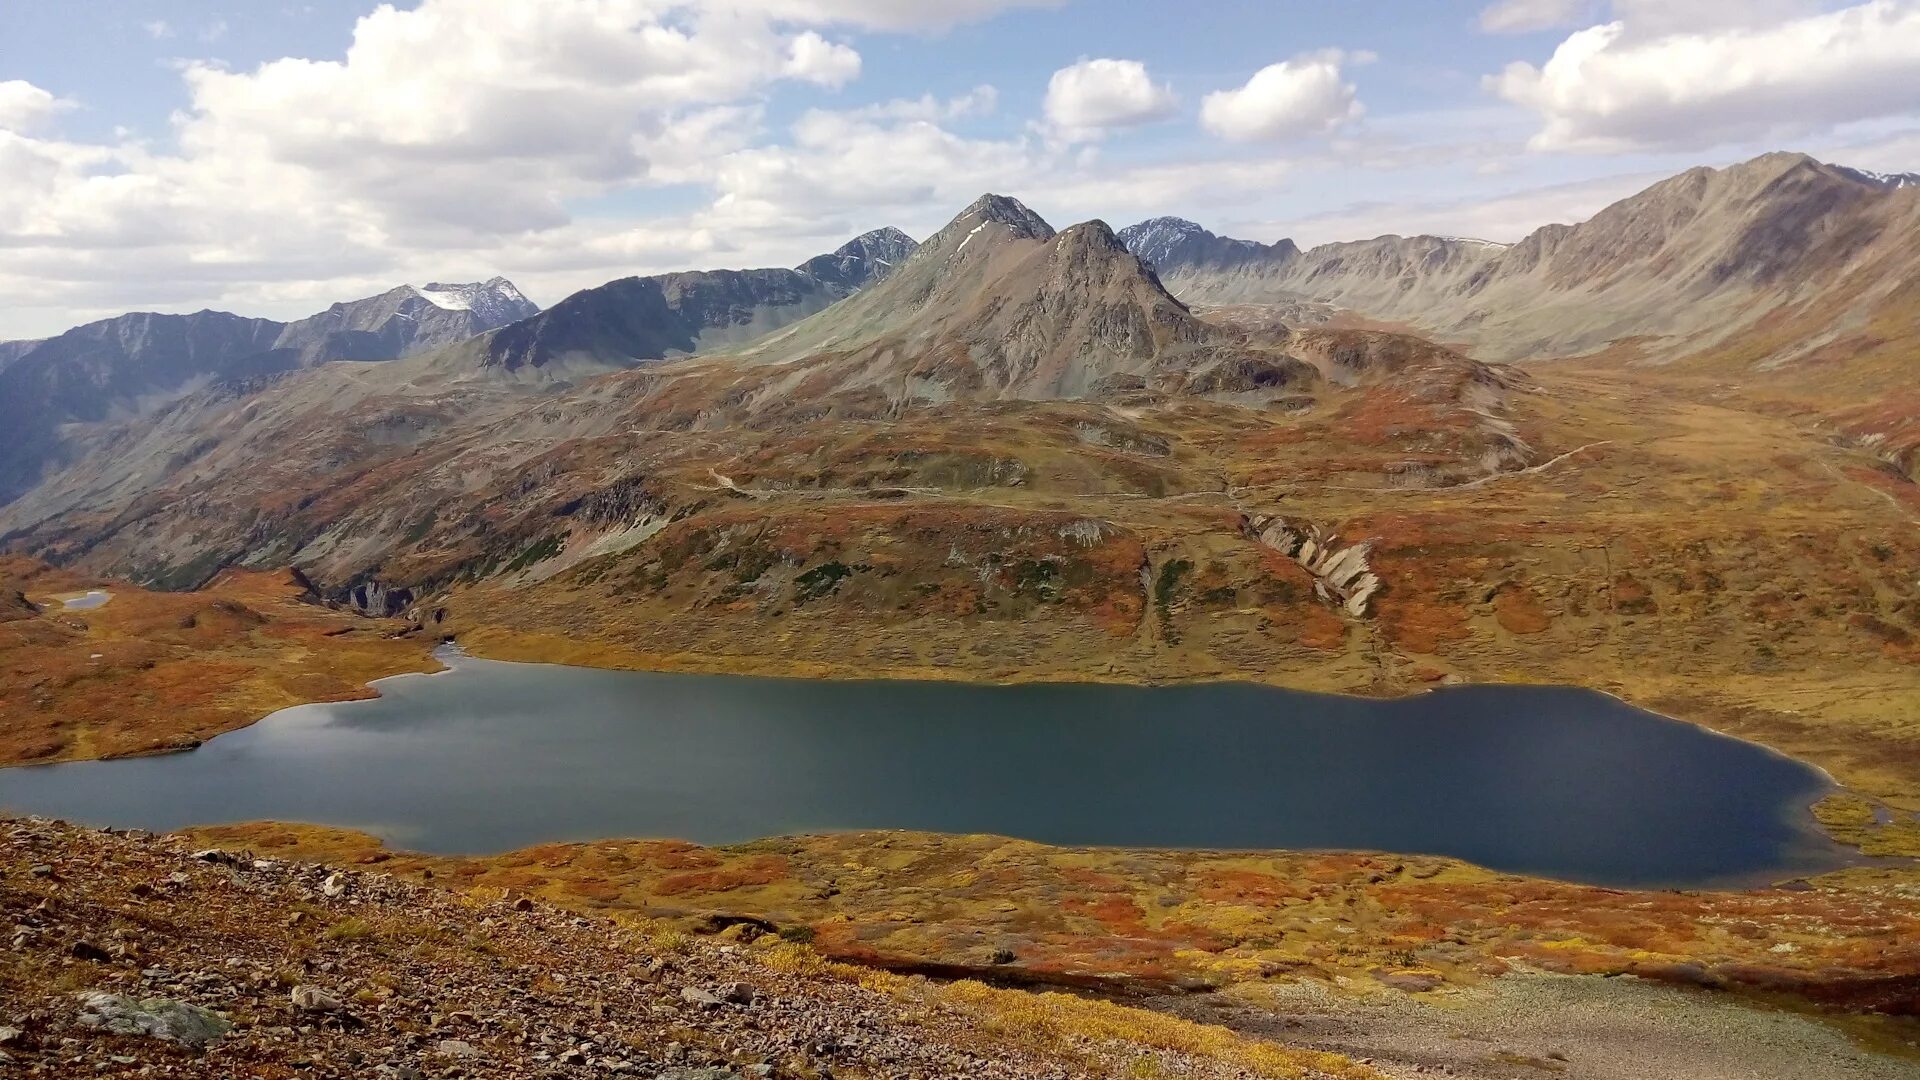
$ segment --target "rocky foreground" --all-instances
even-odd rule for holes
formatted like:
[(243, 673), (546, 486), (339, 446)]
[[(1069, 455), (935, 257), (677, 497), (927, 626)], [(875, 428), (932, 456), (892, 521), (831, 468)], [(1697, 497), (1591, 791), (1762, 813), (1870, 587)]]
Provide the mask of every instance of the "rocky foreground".
[(1339, 1077), (1360, 1080), (1377, 1074), (1336, 1055), (1292, 1050), (1211, 1027), (1100, 1001), (881, 975), (825, 963), (805, 947), (776, 939), (697, 942), (653, 923), (585, 918), (506, 892), (451, 892), (382, 875), (193, 848), (178, 838), (92, 831), (37, 819), (0, 819), (0, 924), (13, 928), (0, 961), (0, 1076), (344, 1077), (632, 1077), (668, 1080), (858, 1077)]

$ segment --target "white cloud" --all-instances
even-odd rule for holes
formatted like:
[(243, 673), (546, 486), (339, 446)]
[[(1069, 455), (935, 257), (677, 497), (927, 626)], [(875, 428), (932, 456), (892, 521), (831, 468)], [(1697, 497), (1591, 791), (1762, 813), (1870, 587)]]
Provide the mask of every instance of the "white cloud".
[(1303, 55), (1259, 70), (1242, 88), (1208, 94), (1201, 105), (1202, 126), (1217, 136), (1235, 141), (1282, 140), (1329, 133), (1364, 114), (1354, 85), (1343, 78), (1342, 64), (1349, 59), (1360, 62), (1371, 58), (1365, 54), (1347, 54), (1337, 49)]
[(231, 28), (226, 20), (216, 18), (201, 29), (198, 36), (202, 42), (211, 43), (223, 40)]
[(1023, 8), (1049, 8), (1061, 6), (1066, 0), (731, 0), (731, 6), (744, 10), (753, 10), (775, 18), (815, 24), (844, 24), (882, 30), (938, 30), (991, 17), (1004, 11)]
[(37, 86), (23, 80), (0, 81), (0, 131), (24, 132), (34, 129), (56, 113), (70, 107), (70, 103)]
[[(196, 61), (179, 68), (188, 99), (162, 152), (123, 133), (94, 144), (30, 136), (62, 103), (23, 81), (0, 84), (0, 216), (0, 294), (9, 297), (8, 337), (26, 310), (92, 312), (101, 304), (164, 307), (176, 302), (242, 307), (259, 296), (307, 290), (323, 301), (355, 281), (453, 277), (452, 265), (490, 274), (518, 263), (572, 259), (548, 246), (564, 242), (606, 269), (579, 284), (628, 272), (636, 245), (656, 243), (679, 258), (719, 242), (680, 222), (649, 229), (574, 225), (580, 203), (656, 186), (711, 183), (716, 161), (758, 137), (762, 100), (783, 81), (839, 86), (858, 74), (858, 53), (772, 10), (807, 7), (774, 0), (427, 0), (408, 10), (384, 5), (355, 23), (351, 46), (338, 60), (282, 58), (245, 70)], [(884, 5), (870, 6), (851, 20), (888, 18)], [(830, 12), (820, 24), (850, 21)]]
[[(1691, 13), (1685, 30), (1653, 34), (1624, 19), (1569, 35), (1542, 67), (1518, 61), (1485, 81), (1491, 91), (1538, 114), (1544, 124), (1531, 142), (1535, 149), (1610, 152), (1649, 148), (1690, 148), (1795, 136), (1830, 125), (1920, 110), (1920, 4), (1912, 0), (1872, 0), (1849, 8), (1757, 25), (1745, 5), (1709, 3)], [(1632, 0), (1626, 11), (1657, 10), (1645, 0)]]
[(1820, 0), (1687, 0), (1683, 3), (1672, 0), (1611, 0), (1611, 12), (1614, 19), (1626, 25), (1634, 36), (1648, 38), (1678, 33), (1762, 27), (1817, 14), (1823, 9)]
[(1147, 123), (1171, 115), (1177, 100), (1169, 88), (1152, 80), (1145, 66), (1136, 60), (1086, 59), (1052, 73), (1042, 109), (1051, 131), (1067, 141), (1095, 140), (1115, 129)]
[(142, 27), (148, 35), (154, 39), (159, 40), (172, 37), (174, 32), (170, 24), (164, 20), (156, 19), (141, 23)]
[(787, 60), (781, 73), (796, 79), (837, 88), (857, 78), (861, 69), (861, 57), (850, 47), (829, 41), (816, 32), (808, 31), (791, 40)]
[(768, 236), (810, 229), (805, 235), (834, 235), (889, 224), (924, 228), (939, 224), (986, 189), (1022, 188), (1053, 159), (1048, 150), (1022, 138), (970, 138), (944, 128), (938, 120), (977, 106), (980, 90), (949, 101), (897, 101), (845, 111), (810, 110), (793, 123), (787, 144), (741, 149), (721, 159), (711, 181), (716, 196), (710, 207), (694, 216), (695, 225), (720, 233)]
[(892, 119), (938, 121), (990, 115), (998, 106), (998, 91), (994, 86), (983, 84), (963, 94), (943, 100), (927, 93), (916, 99), (895, 99), (843, 110), (840, 115), (858, 119)]
[(1487, 33), (1524, 33), (1572, 25), (1587, 15), (1593, 6), (1590, 0), (1500, 0), (1483, 9), (1479, 17), (1479, 27)]
[(1230, 233), (1255, 237), (1291, 236), (1302, 248), (1330, 242), (1361, 240), (1389, 234), (1462, 236), (1512, 243), (1545, 224), (1582, 222), (1610, 204), (1638, 192), (1665, 176), (1660, 173), (1635, 173), (1531, 189), (1486, 197), (1437, 200), (1370, 201), (1283, 221), (1256, 221), (1232, 224)]

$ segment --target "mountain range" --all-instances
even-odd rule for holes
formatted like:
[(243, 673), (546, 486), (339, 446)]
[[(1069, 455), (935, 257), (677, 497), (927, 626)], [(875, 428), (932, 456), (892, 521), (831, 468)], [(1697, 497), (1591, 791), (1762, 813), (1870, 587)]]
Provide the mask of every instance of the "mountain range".
[[(12, 542), (61, 559), (79, 556), (147, 581), (189, 585), (227, 564), (300, 563), (320, 581), (349, 591), (407, 552), (435, 552), (428, 578), (469, 571), (479, 552), (531, 541), (552, 520), (553, 504), (631, 485), (656, 511), (705, 498), (659, 479), (688, 449), (666, 434), (621, 447), (622, 433), (709, 431), (707, 454), (812, 438), (821, 425), (864, 423), (966, 402), (1203, 399), (1241, 406), (1362, 399), (1389, 386), (1416, 399), (1408, 405), (1448, 432), (1460, 453), (1429, 463), (1438, 475), (1463, 463), (1525, 455), (1496, 417), (1509, 378), (1451, 351), (1395, 334), (1240, 328), (1199, 320), (1100, 221), (1058, 231), (1014, 199), (988, 194), (911, 252), (898, 234), (868, 234), (835, 254), (833, 284), (801, 271), (720, 271), (622, 280), (580, 293), (544, 312), (447, 348), (372, 367), (325, 364), (253, 388), (209, 387), (129, 424), (106, 428), (66, 471), (0, 512)], [(811, 304), (823, 308), (730, 357), (664, 364), (797, 315)], [(632, 524), (609, 519), (578, 531), (577, 554)], [(866, 287), (841, 303), (825, 302), (852, 282)]]
[[(222, 566), (296, 563), (340, 591), (374, 579), (413, 592), (458, 574), (485, 576), (486, 552), (537, 539), (561, 494), (591, 503), (596, 489), (631, 490), (616, 505), (682, 515), (706, 497), (692, 493), (738, 455), (849, 439), (851, 428), (999, 403), (1083, 403), (1097, 410), (1180, 409), (1181, 400), (1301, 417), (1388, 483), (1452, 484), (1527, 466), (1553, 443), (1509, 415), (1528, 378), (1385, 324), (1461, 342), (1477, 357), (1536, 358), (1624, 348), (1620, 363), (1667, 362), (1677, 371), (1713, 371), (1721, 350), (1807, 311), (1829, 318), (1818, 333), (1750, 362), (1752, 385), (1790, 387), (1808, 354), (1885, 320), (1916, 287), (1910, 273), (1920, 188), (1779, 153), (1728, 170), (1692, 169), (1573, 226), (1547, 226), (1513, 245), (1440, 237), (1393, 237), (1313, 248), (1222, 238), (1191, 222), (1161, 217), (1115, 232), (1096, 220), (1058, 231), (1012, 197), (986, 194), (920, 245), (893, 228), (874, 231), (792, 269), (698, 271), (619, 279), (537, 312), (507, 283), (397, 290), (287, 325), (226, 315), (123, 316), (23, 349), (0, 373), (29, 436), (8, 449), (4, 540), (12, 546), (161, 584), (195, 584)], [(1820, 365), (1820, 386), (1832, 386), (1836, 362), (1865, 390), (1818, 406), (1863, 445), (1906, 468), (1920, 427), (1897, 397), (1904, 366), (1864, 346)], [(1326, 327), (1272, 314), (1304, 300), (1345, 313)], [(611, 520), (574, 532), (569, 561), (627, 527)], [(315, 361), (395, 357), (372, 367)], [(665, 432), (704, 433), (698, 451)], [(851, 465), (817, 465), (814, 483)]]
[(186, 392), (213, 382), (269, 378), (328, 360), (385, 361), (445, 346), (538, 311), (509, 281), (497, 279), (465, 285), (402, 286), (289, 323), (209, 311), (181, 315), (134, 313), (87, 324), (47, 340), (0, 344), (0, 424), (13, 434), (0, 449), (0, 502), (13, 498), (38, 484), (46, 465), (63, 457), (63, 428), (139, 416)]
[(185, 315), (134, 313), (85, 325), (48, 340), (0, 343), (0, 421), (16, 434), (0, 451), (0, 505), (34, 488), (52, 464), (73, 458), (82, 427), (143, 417), (197, 391), (250, 386), (329, 361), (386, 361), (439, 351), (451, 365), (589, 373), (743, 342), (822, 309), (885, 274), (912, 252), (915, 243), (899, 230), (881, 228), (793, 269), (700, 271), (621, 279), (571, 296), (544, 313), (504, 278), (463, 285), (402, 286), (286, 324), (211, 311)]
[(1753, 329), (1759, 321), (1820, 310), (1828, 329), (1769, 359), (1778, 366), (1829, 343), (1849, 324), (1865, 320), (1914, 273), (1912, 238), (1920, 227), (1920, 191), (1911, 175), (1888, 176), (1824, 164), (1802, 154), (1779, 153), (1726, 169), (1694, 168), (1608, 207), (1582, 224), (1544, 226), (1513, 244), (1440, 236), (1386, 236), (1301, 250), (1288, 240), (1265, 245), (1217, 236), (1190, 222), (1163, 217), (1122, 230), (1122, 241), (1151, 263), (1175, 294), (1197, 305), (1269, 303), (1288, 298), (1322, 301), (1466, 343), (1484, 360), (1537, 359), (1588, 353), (1630, 340), (1646, 355), (1667, 358), (1703, 350)]

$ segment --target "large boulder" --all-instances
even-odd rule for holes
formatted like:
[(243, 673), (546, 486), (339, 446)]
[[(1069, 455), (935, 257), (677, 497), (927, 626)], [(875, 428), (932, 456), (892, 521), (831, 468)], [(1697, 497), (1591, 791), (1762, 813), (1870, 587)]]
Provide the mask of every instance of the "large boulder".
[(231, 1027), (230, 1022), (208, 1009), (168, 998), (139, 999), (98, 991), (80, 994), (82, 1009), (78, 1020), (82, 1025), (101, 1029), (112, 1034), (145, 1036), (196, 1048), (204, 1047), (222, 1038)]

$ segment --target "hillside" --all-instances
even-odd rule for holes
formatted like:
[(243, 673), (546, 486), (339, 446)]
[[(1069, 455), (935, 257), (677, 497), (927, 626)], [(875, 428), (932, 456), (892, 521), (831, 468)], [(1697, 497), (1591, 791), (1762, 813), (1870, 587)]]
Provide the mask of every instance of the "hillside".
[[(1575, 225), (1548, 225), (1511, 245), (1453, 238), (1390, 236), (1299, 251), (1286, 241), (1266, 247), (1220, 238), (1182, 222), (1183, 243), (1168, 243), (1171, 225), (1148, 222), (1127, 231), (1136, 246), (1150, 245), (1156, 268), (1175, 293), (1190, 302), (1214, 305), (1305, 298), (1338, 304), (1375, 318), (1408, 322), (1450, 340), (1467, 341), (1483, 359), (1506, 360), (1588, 353), (1627, 339), (1649, 355), (1672, 357), (1736, 339), (1793, 310), (1822, 310), (1835, 332), (1852, 320), (1865, 320), (1910, 273), (1911, 239), (1920, 228), (1920, 190), (1892, 179), (1825, 164), (1803, 155), (1779, 152), (1726, 169), (1696, 168), (1661, 182)], [(1823, 343), (1816, 337), (1795, 350), (1803, 356)]]
[[(409, 671), (434, 670), (430, 642), (402, 637), (406, 624), (363, 619), (319, 604), (303, 582), (290, 573), (227, 573), (202, 592), (163, 593), (56, 569), (14, 556), (0, 556), (0, 680), (8, 689), (0, 699), (0, 762), (13, 763), (124, 756), (180, 750), (253, 721), (272, 710), (307, 701), (351, 699), (370, 695), (367, 681)], [(96, 590), (108, 594), (98, 607), (67, 610), (62, 600)]]
[(669, 1080), (899, 1076), (976, 1078), (1188, 1076), (1208, 1080), (1274, 1077), (1369, 1079), (1379, 1074), (1337, 1055), (1317, 1053), (1102, 1002), (895, 978), (827, 965), (803, 948), (769, 937), (749, 945), (702, 942), (644, 920), (584, 918), (508, 892), (450, 893), (373, 873), (191, 849), (178, 839), (109, 835), (32, 820), (0, 819), (0, 912), (16, 930), (0, 968), (0, 1067), (45, 1075), (227, 1077), (232, 1076), (578, 1078), (630, 1075)]

